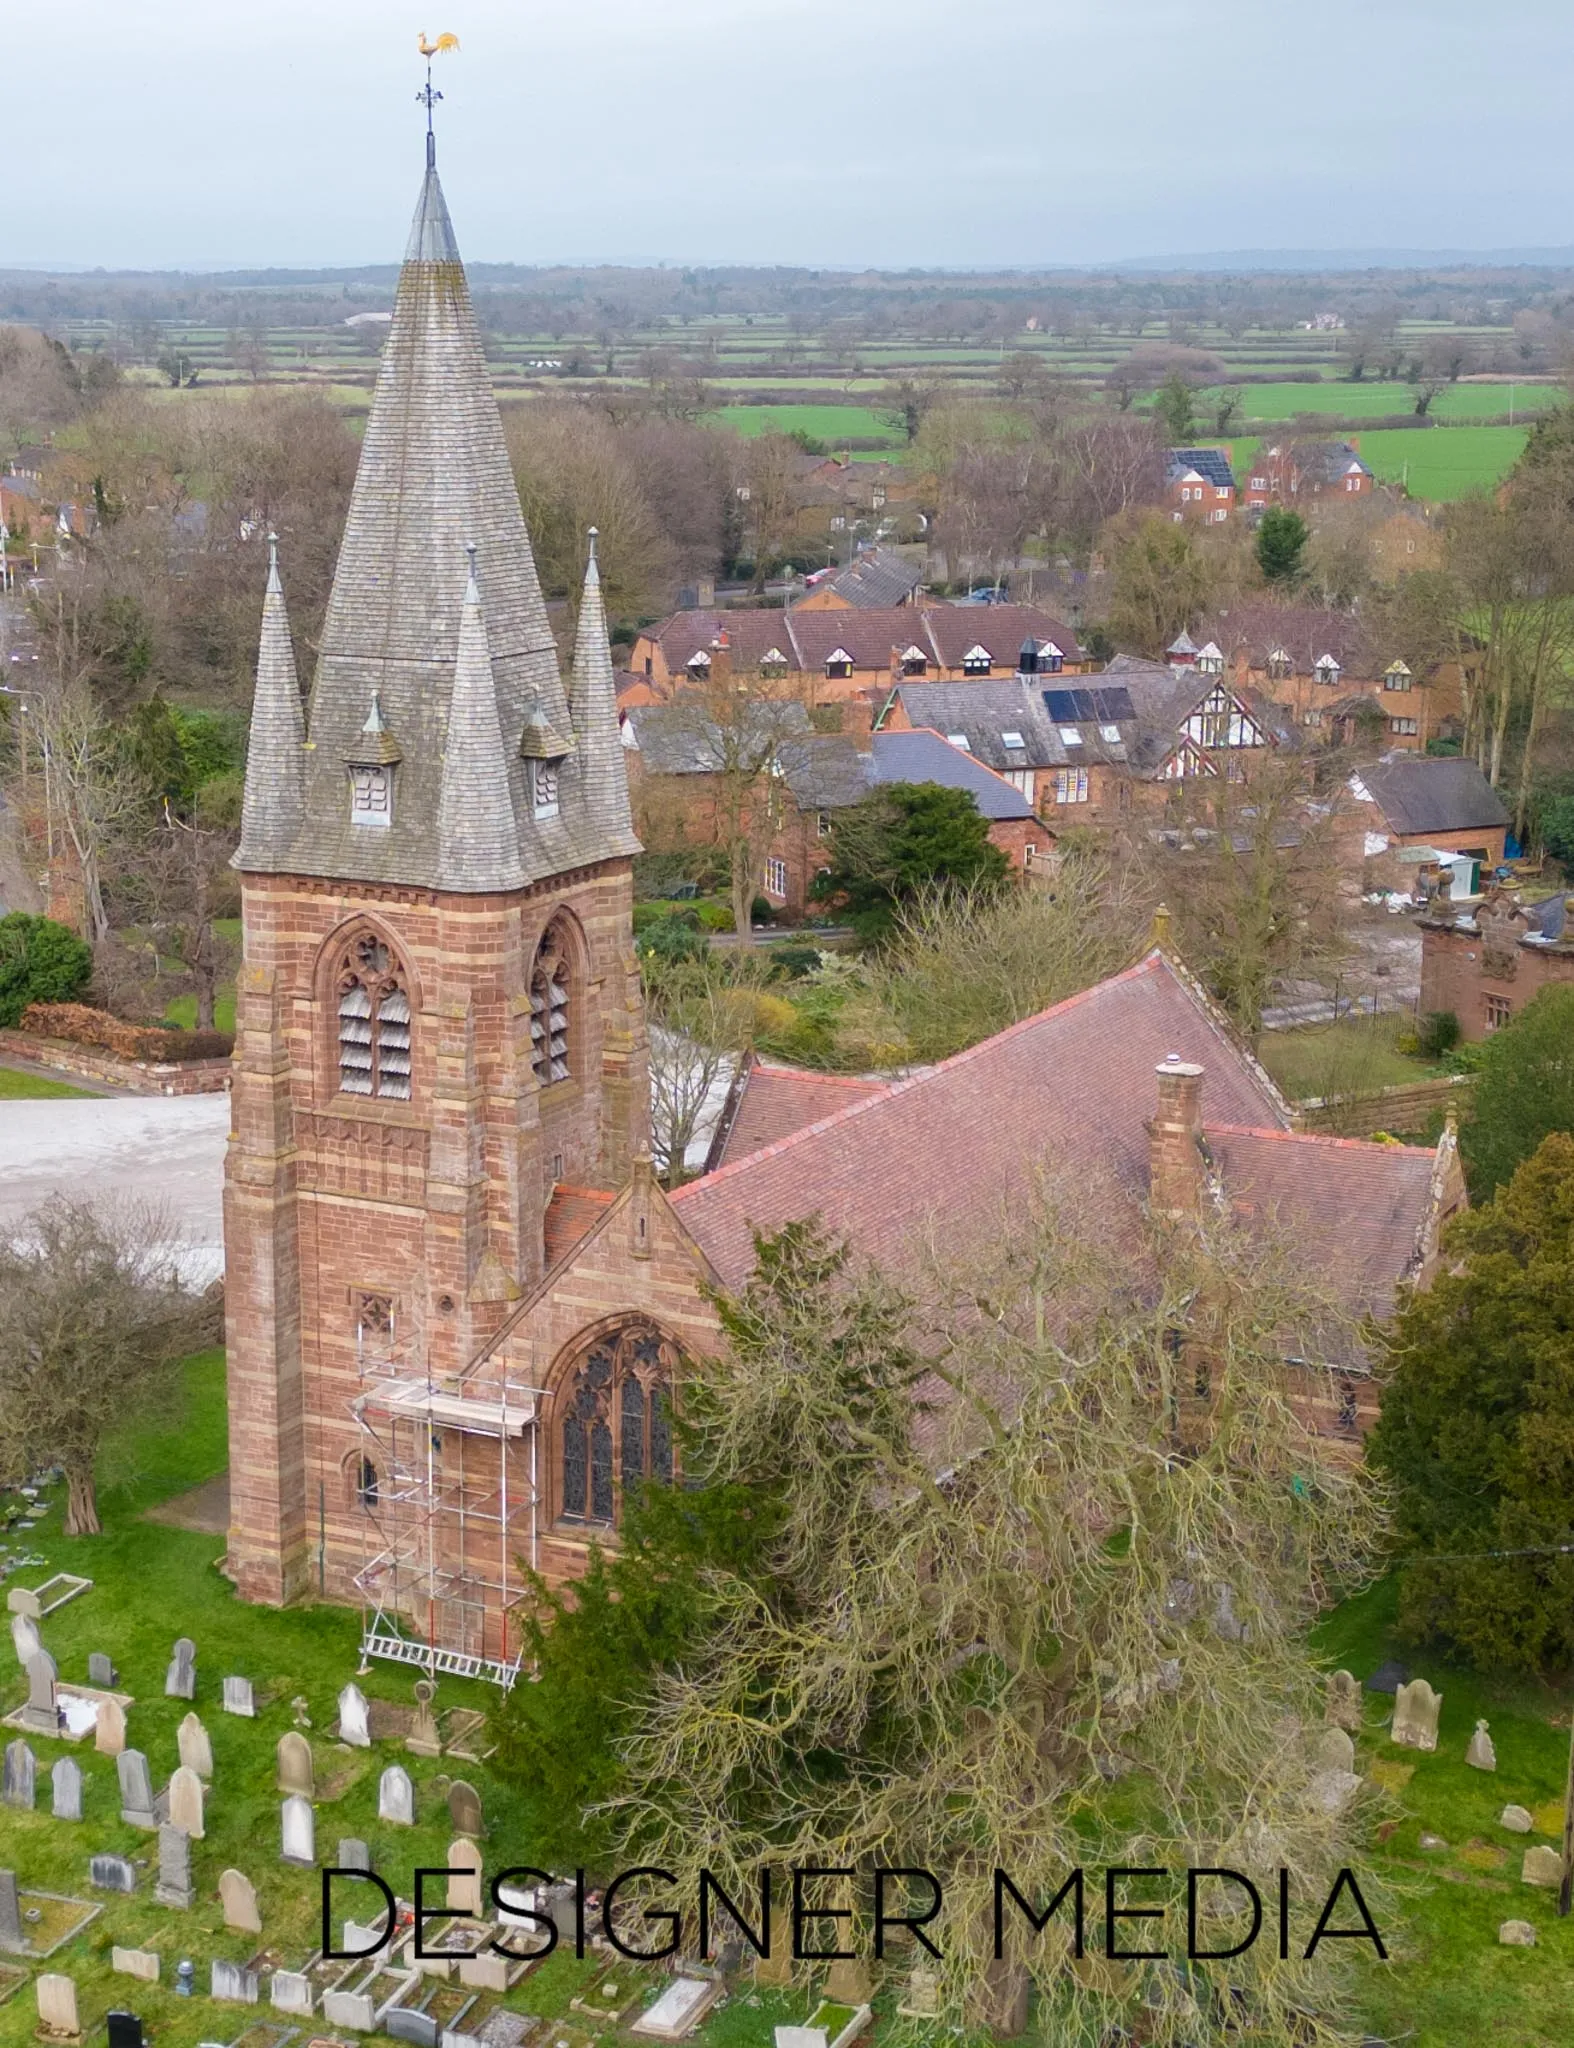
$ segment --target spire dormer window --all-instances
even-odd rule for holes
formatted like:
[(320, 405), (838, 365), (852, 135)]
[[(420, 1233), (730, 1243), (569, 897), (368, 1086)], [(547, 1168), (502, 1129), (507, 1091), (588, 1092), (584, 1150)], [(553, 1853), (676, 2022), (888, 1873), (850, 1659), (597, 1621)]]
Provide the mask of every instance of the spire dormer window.
[(531, 764), (532, 802), (534, 817), (544, 819), (557, 816), (559, 807), (559, 779), (560, 763), (554, 760), (536, 759)]
[(337, 1027), (340, 1092), (355, 1096), (406, 1101), (411, 1098), (411, 1009), (403, 969), (389, 947), (376, 934), (362, 931), (343, 954), (338, 979)]
[(370, 711), (347, 764), (350, 786), (350, 821), (353, 826), (386, 829), (391, 825), (394, 795), (394, 770), (403, 755), (386, 724), (378, 691), (373, 691)]

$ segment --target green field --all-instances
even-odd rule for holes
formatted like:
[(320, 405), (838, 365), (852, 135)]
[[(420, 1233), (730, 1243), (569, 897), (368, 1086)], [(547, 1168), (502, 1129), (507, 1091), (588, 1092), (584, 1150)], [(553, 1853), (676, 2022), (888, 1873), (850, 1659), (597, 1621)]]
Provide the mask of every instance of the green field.
[(1412, 496), (1443, 502), (1493, 487), (1506, 475), (1526, 445), (1528, 430), (1517, 427), (1479, 427), (1463, 426), (1414, 431), (1400, 429), (1376, 430), (1360, 434), (1360, 454), (1383, 482), (1404, 483)]
[(862, 405), (733, 405), (707, 416), (711, 424), (720, 424), (747, 438), (774, 432), (802, 432), (834, 449), (843, 439), (880, 440), (895, 448), (902, 439), (882, 413)]
[[(1415, 400), (1410, 386), (1401, 381), (1379, 383), (1328, 381), (1241, 386), (1241, 416), (1250, 421), (1288, 421), (1305, 412), (1353, 419), (1382, 418), (1412, 414)], [(1564, 401), (1565, 393), (1559, 385), (1494, 383), (1458, 383), (1444, 388), (1431, 402), (1430, 417), (1445, 420), (1496, 419), (1513, 411), (1516, 416), (1545, 410)]]

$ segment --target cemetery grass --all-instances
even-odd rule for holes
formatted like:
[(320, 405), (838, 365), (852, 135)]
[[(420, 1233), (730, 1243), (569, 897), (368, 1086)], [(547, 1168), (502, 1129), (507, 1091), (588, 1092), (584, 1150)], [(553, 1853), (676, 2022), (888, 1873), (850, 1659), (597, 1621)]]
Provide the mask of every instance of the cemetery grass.
[[(1383, 1660), (1396, 1657), (1443, 1694), (1438, 1749), (1433, 1755), (1396, 1747), (1386, 1739), (1391, 1698), (1368, 1694), (1357, 1768), (1366, 1773), (1374, 1762), (1413, 1774), (1390, 1795), (1386, 1820), (1399, 1822), (1385, 1843), (1371, 1842), (1369, 1865), (1401, 1890), (1397, 1920), (1381, 1923), (1391, 1954), (1385, 1965), (1360, 1946), (1363, 2017), (1376, 2037), (1411, 2048), (1553, 2048), (1569, 2039), (1569, 1986), (1574, 1973), (1574, 1921), (1556, 1918), (1554, 1892), (1519, 1882), (1525, 1848), (1556, 1843), (1551, 1806), (1561, 1807), (1574, 1693), (1532, 1685), (1494, 1685), (1437, 1653), (1402, 1644), (1395, 1633), (1399, 1578), (1392, 1576), (1332, 1613), (1317, 1632), (1316, 1650), (1330, 1668), (1347, 1668), (1364, 1680)], [(1498, 1761), (1494, 1774), (1466, 1767), (1464, 1753), (1478, 1717), (1489, 1719)], [(1507, 1919), (1528, 1920), (1537, 1930), (1538, 1946), (1530, 1950), (1498, 1946), (1498, 1927)], [(1514, 1836), (1497, 1823), (1510, 1802), (1525, 1805), (1538, 1819), (1536, 1833)], [(1443, 1838), (1447, 1850), (1422, 1850), (1422, 1832)]]

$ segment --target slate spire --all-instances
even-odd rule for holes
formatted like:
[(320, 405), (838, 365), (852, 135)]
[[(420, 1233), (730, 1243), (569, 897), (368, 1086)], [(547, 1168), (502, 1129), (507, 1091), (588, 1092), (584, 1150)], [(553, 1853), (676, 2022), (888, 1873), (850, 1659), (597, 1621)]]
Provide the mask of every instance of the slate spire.
[(641, 850), (632, 825), (625, 752), (622, 747), (613, 668), (597, 553), (598, 529), (589, 528), (589, 556), (583, 587), (569, 697), (577, 743), (575, 776), (586, 811), (611, 851), (633, 853)]
[(476, 573), (475, 549), (472, 545), (459, 625), (457, 652), (437, 815), (438, 863), (449, 887), (491, 891), (522, 887), (527, 881), (508, 778), (490, 653)]
[(301, 826), (303, 814), (305, 724), (292, 641), (278, 565), (277, 535), (268, 534), (269, 559), (244, 787), (240, 848), (235, 863), (242, 868), (273, 868), (281, 864)]
[[(537, 808), (532, 800), (534, 754), (549, 743), (573, 748), (574, 727), (435, 156), (428, 154), (326, 614), (311, 699), (302, 816), (289, 846), (273, 840), (257, 866), (276, 871), (476, 893), (536, 882), (628, 852), (631, 833), (607, 822), (566, 753), (560, 804)], [(384, 725), (399, 740), (386, 828), (372, 831), (352, 818), (350, 765), (366, 750), (362, 731), (374, 693)], [(479, 818), (461, 820), (454, 791), (479, 769), (472, 718), (488, 719), (496, 740)], [(475, 547), (474, 605), (461, 567), (467, 543)]]

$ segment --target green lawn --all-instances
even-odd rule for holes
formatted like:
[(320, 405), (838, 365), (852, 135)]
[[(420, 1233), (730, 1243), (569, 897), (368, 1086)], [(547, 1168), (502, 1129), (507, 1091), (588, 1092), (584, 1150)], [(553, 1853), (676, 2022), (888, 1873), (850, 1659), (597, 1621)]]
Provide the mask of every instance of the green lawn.
[[(197, 1005), (195, 996), (188, 994), (170, 999), (164, 1013), (164, 1021), (188, 1030), (196, 1028)], [(234, 988), (232, 983), (220, 989), (215, 998), (215, 1029), (222, 1032), (233, 1032), (235, 1028), (235, 1001)]]
[(93, 1092), (65, 1083), (0, 1066), (0, 1100), (45, 1099), (88, 1099)]
[(1292, 1100), (1335, 1093), (1359, 1092), (1421, 1080), (1446, 1070), (1395, 1050), (1395, 1041), (1408, 1021), (1386, 1013), (1375, 1018), (1345, 1018), (1335, 1023), (1263, 1032), (1258, 1045), (1259, 1056), (1284, 1093)]

